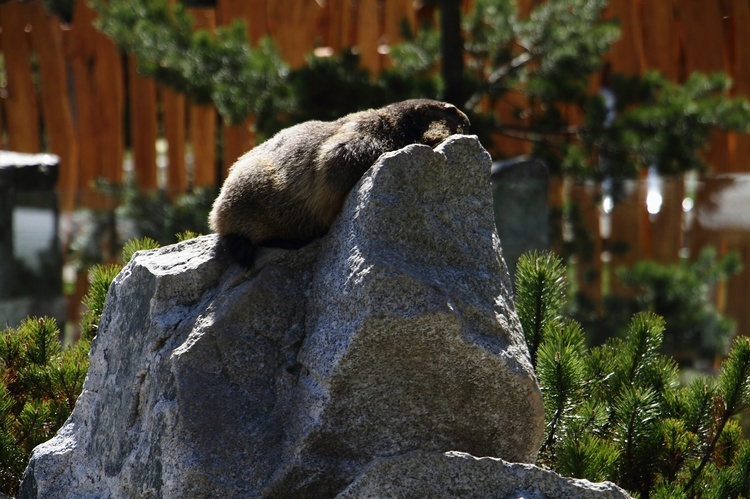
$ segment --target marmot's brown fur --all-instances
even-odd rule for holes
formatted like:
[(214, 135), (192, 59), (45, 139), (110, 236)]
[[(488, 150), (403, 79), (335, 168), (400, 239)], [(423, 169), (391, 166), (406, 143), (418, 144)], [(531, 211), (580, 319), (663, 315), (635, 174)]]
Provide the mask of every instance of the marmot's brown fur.
[(353, 113), (331, 122), (310, 121), (286, 129), (244, 155), (233, 165), (209, 216), (209, 226), (221, 236), (220, 242), (238, 262), (248, 266), (252, 264), (256, 245), (299, 247), (326, 233), (342, 207), (346, 195), (381, 154), (416, 143), (435, 146), (452, 134), (469, 132), (469, 119), (452, 104), (424, 99), (404, 101), (380, 108)]

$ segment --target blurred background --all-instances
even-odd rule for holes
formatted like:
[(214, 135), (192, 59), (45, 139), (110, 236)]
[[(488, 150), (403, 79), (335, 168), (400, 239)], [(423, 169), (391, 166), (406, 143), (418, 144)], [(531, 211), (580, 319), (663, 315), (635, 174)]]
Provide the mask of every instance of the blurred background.
[(750, 259), (750, 104), (750, 2), (746, 0), (493, 0), (365, 0), (139, 1), (7, 0), (0, 3), (0, 229), (0, 326), (15, 327), (28, 315), (51, 315), (64, 325), (67, 343), (75, 339), (90, 266), (119, 259), (124, 242), (144, 235), (168, 245), (181, 230), (208, 233), (205, 216), (233, 160), (279, 129), (307, 119), (332, 119), (350, 112), (416, 96), (448, 100), (468, 112), (476, 133), (494, 158), (492, 181), (497, 224), (510, 270), (522, 252), (550, 248), (565, 258), (570, 273), (572, 314), (585, 325), (592, 345), (619, 334), (635, 310), (654, 310), (668, 321), (664, 348), (683, 365), (710, 370), (725, 352), (732, 335), (750, 332), (750, 272), (741, 269)]

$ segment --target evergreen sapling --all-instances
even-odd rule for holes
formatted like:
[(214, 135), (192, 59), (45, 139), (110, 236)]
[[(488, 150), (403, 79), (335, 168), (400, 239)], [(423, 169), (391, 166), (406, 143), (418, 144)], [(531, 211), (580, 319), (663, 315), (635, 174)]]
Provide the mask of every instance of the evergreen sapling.
[[(88, 353), (100, 319), (109, 287), (122, 268), (120, 264), (96, 265), (91, 269), (89, 290), (83, 301), (87, 309), (81, 320), (81, 338), (71, 346), (63, 347), (60, 340), (61, 334), (55, 319), (44, 317), (29, 317), (18, 327), (0, 331), (0, 492), (12, 496), (16, 493), (24, 470), (34, 447), (52, 438), (71, 413), (81, 392), (88, 369)], [(129, 260), (136, 251), (159, 247), (153, 240), (144, 239), (127, 243), (123, 258)], [(181, 235), (183, 239), (196, 236), (190, 233)]]
[[(683, 386), (678, 383), (678, 369), (674, 360), (659, 353), (664, 331), (664, 320), (649, 311), (633, 315), (624, 339), (612, 339), (600, 347), (585, 348), (583, 331), (575, 322), (563, 316), (565, 291), (560, 259), (548, 253), (534, 253), (522, 256), (518, 265), (516, 305), (520, 320), (532, 342), (529, 349), (536, 352), (535, 367), (545, 403), (546, 417), (545, 439), (539, 455), (539, 463), (564, 475), (597, 481), (611, 480), (640, 498), (719, 498), (746, 497), (750, 486), (750, 446), (742, 437), (736, 418), (750, 403), (750, 339), (738, 336), (716, 379), (702, 376)], [(539, 296), (556, 296), (553, 307), (539, 306)]]

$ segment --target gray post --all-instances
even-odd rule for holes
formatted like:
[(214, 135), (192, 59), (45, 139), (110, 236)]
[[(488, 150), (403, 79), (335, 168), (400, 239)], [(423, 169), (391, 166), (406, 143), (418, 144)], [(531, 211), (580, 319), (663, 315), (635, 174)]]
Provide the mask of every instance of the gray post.
[(545, 164), (540, 160), (526, 156), (521, 156), (494, 163), (492, 169), (493, 202), (496, 225), (502, 246), (504, 258), (511, 276), (511, 280), (515, 282), (515, 271), (518, 258), (524, 253), (534, 250), (544, 250), (549, 248), (548, 192), (549, 184), (549, 175)]

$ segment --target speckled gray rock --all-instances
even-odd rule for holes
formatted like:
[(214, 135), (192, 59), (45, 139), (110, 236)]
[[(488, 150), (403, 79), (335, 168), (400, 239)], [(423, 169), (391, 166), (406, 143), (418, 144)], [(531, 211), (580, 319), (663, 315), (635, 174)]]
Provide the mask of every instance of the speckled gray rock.
[(479, 458), (459, 452), (435, 453), (417, 451), (404, 455), (376, 460), (336, 498), (341, 499), (397, 497), (403, 499), (428, 497), (432, 499), (466, 498), (503, 499), (625, 499), (630, 497), (626, 492), (610, 482), (594, 483), (584, 480), (564, 478), (553, 472), (528, 464), (511, 463), (495, 458)]
[(329, 235), (299, 250), (262, 250), (254, 267), (246, 271), (215, 254), (216, 236), (207, 236), (136, 256), (113, 283), (92, 349), (90, 371), (75, 411), (56, 437), (35, 449), (22, 485), (21, 497), (177, 497), (336, 496), (374, 462), (414, 451), (457, 451), (533, 463), (543, 434), (542, 401), (510, 297), (510, 285), (493, 222), (489, 182), (490, 159), (475, 137), (454, 136), (435, 149), (415, 145), (382, 157), (354, 189)]
[(212, 255), (216, 236), (207, 236), (151, 252), (138, 254), (113, 282), (90, 356), (90, 370), (73, 414), (55, 438), (35, 449), (21, 488), (22, 497), (251, 497), (279, 464), (286, 396), (294, 390), (297, 378), (288, 372), (302, 338), (306, 282), (310, 282), (315, 246), (297, 252), (281, 251), (272, 253), (265, 266), (246, 272)]
[(308, 335), (298, 357), (306, 369), (301, 378), (301, 420), (296, 423), (303, 438), (290, 444), (285, 451), (290, 457), (288, 469), (281, 470), (271, 490), (286, 494), (301, 490), (311, 495), (333, 492), (315, 488), (308, 478), (332, 449), (345, 458), (349, 467), (356, 470), (376, 456), (395, 455), (415, 449), (434, 451), (458, 450), (481, 456), (489, 455), (519, 462), (534, 462), (543, 435), (543, 407), (520, 327), (510, 299), (510, 285), (494, 224), (489, 181), (490, 157), (474, 138), (455, 136), (433, 150), (420, 144), (383, 156), (352, 193), (343, 216), (335, 224), (331, 232), (342, 235), (325, 239), (315, 272), (307, 324)]

